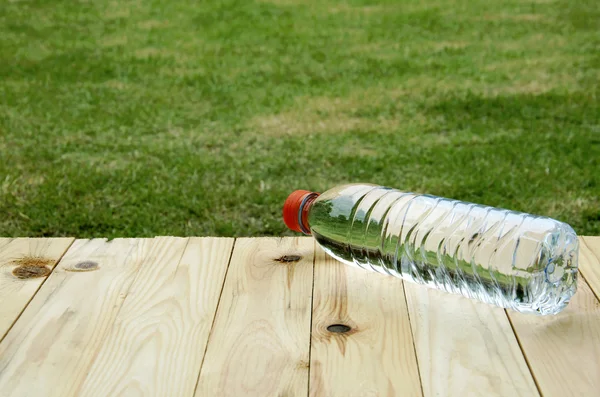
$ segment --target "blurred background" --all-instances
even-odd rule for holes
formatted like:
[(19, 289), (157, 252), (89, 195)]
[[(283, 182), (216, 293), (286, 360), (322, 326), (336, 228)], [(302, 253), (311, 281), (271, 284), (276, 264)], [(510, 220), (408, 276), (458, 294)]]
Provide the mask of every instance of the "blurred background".
[(104, 0), (2, 0), (0, 8), (0, 235), (97, 237), (179, 235), (248, 236), (290, 235), (280, 218), (283, 201), (293, 189), (323, 190), (347, 182), (367, 182), (554, 217), (571, 224), (579, 234), (600, 234), (600, 2), (596, 0), (447, 0), (339, 1), (266, 0), (262, 1)]

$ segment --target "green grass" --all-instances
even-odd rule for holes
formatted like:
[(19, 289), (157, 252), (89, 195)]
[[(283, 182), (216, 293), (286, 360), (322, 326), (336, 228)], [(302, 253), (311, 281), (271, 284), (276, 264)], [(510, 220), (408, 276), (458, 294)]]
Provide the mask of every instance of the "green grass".
[(579, 234), (600, 234), (600, 2), (593, 0), (492, 1), (488, 0), (290, 1), (92, 1), (2, 1), (0, 20), (0, 236), (96, 236), (213, 235), (244, 236), (289, 234), (280, 219), (281, 203), (294, 188), (325, 190), (343, 182), (368, 182), (555, 217), (571, 224)]

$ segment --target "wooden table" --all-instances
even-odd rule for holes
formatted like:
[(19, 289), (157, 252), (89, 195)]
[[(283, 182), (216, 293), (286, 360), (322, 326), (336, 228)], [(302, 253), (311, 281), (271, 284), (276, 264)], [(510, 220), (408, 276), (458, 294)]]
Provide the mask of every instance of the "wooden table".
[(38, 239), (0, 239), (0, 396), (12, 396), (309, 396), (431, 396), (446, 395), (599, 396), (600, 388), (600, 237), (581, 237), (579, 290), (566, 310), (557, 316), (537, 317), (504, 310), (381, 275), (353, 269), (327, 257), (310, 238), (184, 238), (162, 237), (153, 239), (75, 240), (68, 238)]

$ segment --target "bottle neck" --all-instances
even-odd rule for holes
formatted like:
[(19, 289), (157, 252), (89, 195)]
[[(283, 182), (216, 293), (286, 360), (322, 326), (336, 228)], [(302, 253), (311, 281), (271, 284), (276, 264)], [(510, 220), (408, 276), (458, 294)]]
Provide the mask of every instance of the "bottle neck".
[(313, 203), (319, 195), (318, 193), (312, 193), (303, 198), (298, 211), (298, 224), (302, 232), (307, 235), (311, 234), (310, 228), (308, 222), (308, 215)]

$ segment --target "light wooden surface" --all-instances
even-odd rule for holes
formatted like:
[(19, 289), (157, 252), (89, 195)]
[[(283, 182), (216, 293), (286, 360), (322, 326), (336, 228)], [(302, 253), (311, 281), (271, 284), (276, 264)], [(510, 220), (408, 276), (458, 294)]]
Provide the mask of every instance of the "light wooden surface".
[(580, 249), (580, 268), (586, 279), (589, 285), (594, 292), (596, 297), (600, 298), (600, 237), (587, 237), (582, 239)]
[[(34, 298), (18, 321), (0, 345), (0, 390), (8, 396), (29, 396), (36, 395), (66, 396), (75, 395), (106, 336), (112, 327), (116, 316), (144, 255), (148, 241), (135, 239), (107, 241), (99, 238), (98, 240), (77, 240)], [(89, 271), (75, 271), (82, 264)]]
[(124, 395), (189, 396), (193, 393), (218, 299), (233, 242), (229, 239), (216, 240), (172, 238), (158, 238), (153, 241), (145, 262), (141, 266), (120, 310), (110, 333), (100, 349), (81, 390), (81, 396), (117, 396)]
[(504, 310), (456, 296), (410, 283), (406, 283), (405, 287), (410, 310), (410, 316), (420, 368), (423, 388), (425, 396), (438, 396), (443, 395), (464, 396), (474, 391), (483, 396), (537, 396), (538, 392)]
[(262, 238), (258, 239), (238, 239), (231, 259), (229, 269), (196, 392), (196, 396), (279, 396), (306, 395), (308, 378), (311, 295), (312, 290), (314, 244), (312, 240), (303, 238), (287, 239)]
[(539, 317), (507, 311), (389, 277), (348, 267), (329, 258), (308, 238), (270, 238), (244, 239), (163, 237), (151, 239), (80, 240), (64, 239), (0, 239), (0, 396), (389, 396), (598, 396), (600, 381), (600, 237), (581, 237), (579, 289), (566, 310), (556, 316)]
[(509, 315), (533, 374), (544, 396), (600, 396), (600, 304), (585, 281), (580, 278), (577, 292), (566, 309), (557, 316), (547, 317), (536, 317), (510, 312)]
[[(72, 238), (44, 239), (24, 239), (0, 239), (0, 339), (4, 337), (6, 333), (17, 319), (25, 307), (33, 297), (52, 269), (73, 242)], [(41, 277), (28, 277), (33, 275)]]
[[(319, 250), (316, 255), (313, 305), (310, 377), (311, 396), (348, 396), (359, 395), (376, 396), (421, 396), (421, 389), (402, 280), (354, 268), (343, 264), (327, 256), (323, 251)], [(348, 325), (351, 329), (346, 333), (332, 332), (327, 328), (333, 324)]]

